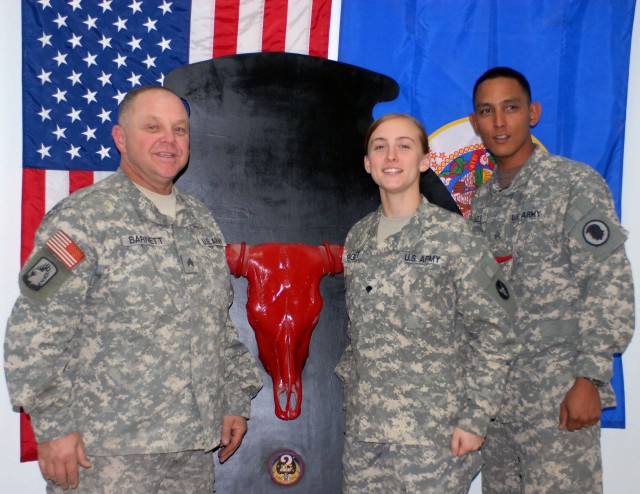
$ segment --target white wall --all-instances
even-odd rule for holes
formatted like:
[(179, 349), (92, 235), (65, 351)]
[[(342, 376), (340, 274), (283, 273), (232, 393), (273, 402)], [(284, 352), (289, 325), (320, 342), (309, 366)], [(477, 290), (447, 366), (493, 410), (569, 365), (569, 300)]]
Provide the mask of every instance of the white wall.
[[(0, 118), (0, 196), (2, 203), (0, 218), (0, 229), (2, 241), (0, 247), (0, 340), (4, 341), (5, 325), (13, 303), (18, 294), (17, 277), (19, 264), (20, 232), (21, 162), (21, 124), (22, 120), (21, 99), (21, 18), (20, 14), (21, 4), (20, 0), (4, 0), (0, 7), (0, 46), (2, 65), (0, 72), (0, 94), (2, 98), (2, 110)], [(4, 376), (4, 370), (0, 368), (0, 492), (15, 494), (43, 493), (45, 485), (36, 462), (19, 464), (19, 423), (18, 414), (13, 413), (9, 401)], [(4, 352), (0, 346), (0, 356)]]
[[(19, 220), (21, 181), (19, 164), (21, 160), (21, 97), (20, 0), (3, 0), (0, 6), (0, 45), (2, 65), (0, 72), (0, 93), (2, 97), (2, 111), (0, 116), (0, 196), (3, 200), (0, 216), (1, 241), (0, 246), (0, 341), (3, 341), (6, 321), (18, 292), (16, 283), (19, 263)], [(636, 337), (623, 357), (626, 381), (627, 405), (627, 430), (604, 430), (602, 439), (605, 474), (605, 494), (636, 494), (640, 485), (640, 470), (638, 466), (638, 445), (640, 441), (640, 337)], [(640, 6), (636, 5), (627, 124), (623, 194), (623, 223), (631, 234), (626, 246), (634, 267), (634, 277), (640, 289), (640, 213), (640, 165), (640, 72)], [(44, 482), (41, 478), (36, 463), (19, 464), (19, 428), (18, 415), (12, 411), (7, 394), (3, 370), (0, 369), (0, 492), (26, 494), (44, 492)], [(471, 492), (479, 492), (479, 483), (475, 482)], [(637, 312), (640, 321), (640, 308)]]
[[(634, 493), (640, 492), (639, 443), (640, 445), (640, 333), (637, 333), (623, 356), (623, 361), (626, 383), (625, 387), (626, 395), (627, 426), (625, 430), (608, 429), (603, 431), (602, 438), (605, 494)], [(640, 137), (640, 2), (636, 2), (634, 29), (632, 43), (625, 143), (622, 203), (622, 223), (631, 232), (626, 244), (627, 252), (631, 260), (636, 288), (636, 329), (640, 327)]]

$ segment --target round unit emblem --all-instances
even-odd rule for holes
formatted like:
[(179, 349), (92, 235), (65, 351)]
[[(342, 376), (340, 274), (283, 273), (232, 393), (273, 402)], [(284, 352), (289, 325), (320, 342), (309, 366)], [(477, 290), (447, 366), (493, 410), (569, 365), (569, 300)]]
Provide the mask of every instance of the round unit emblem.
[(269, 473), (272, 480), (278, 485), (287, 486), (293, 485), (300, 481), (304, 472), (304, 464), (300, 456), (295, 452), (291, 450), (284, 450), (275, 453), (269, 461)]
[(597, 247), (602, 245), (608, 241), (610, 233), (608, 225), (602, 221), (598, 220), (592, 220), (587, 222), (583, 229), (583, 237), (588, 244)]

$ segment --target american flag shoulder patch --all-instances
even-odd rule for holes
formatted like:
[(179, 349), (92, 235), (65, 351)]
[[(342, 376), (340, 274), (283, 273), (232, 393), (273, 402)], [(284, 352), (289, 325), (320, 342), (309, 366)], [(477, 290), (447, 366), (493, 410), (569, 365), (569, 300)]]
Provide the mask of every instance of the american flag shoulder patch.
[(85, 254), (79, 247), (64, 231), (60, 230), (51, 237), (45, 244), (48, 250), (52, 252), (68, 269), (72, 269), (85, 258)]

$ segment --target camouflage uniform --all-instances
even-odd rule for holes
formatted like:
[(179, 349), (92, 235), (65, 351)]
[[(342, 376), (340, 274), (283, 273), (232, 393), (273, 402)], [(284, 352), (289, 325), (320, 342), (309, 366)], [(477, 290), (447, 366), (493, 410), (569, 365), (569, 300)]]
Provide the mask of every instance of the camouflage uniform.
[[(398, 233), (387, 238), (381, 246), (377, 244), (376, 233), (381, 211), (372, 213), (357, 223), (347, 236), (343, 258), (351, 343), (335, 370), (345, 384), (346, 429), (347, 442), (343, 459), (345, 492), (465, 492), (480, 466), (478, 453), (467, 455), (467, 460), (450, 457), (451, 434), (455, 427), (483, 436), (490, 419), (498, 409), (508, 364), (519, 348), (511, 328), (515, 304), (508, 287), (500, 278), (500, 270), (483, 239), (473, 234), (463, 218), (430, 204), (424, 198), (408, 224)], [(377, 478), (376, 467), (367, 464), (367, 457), (379, 456), (380, 444), (391, 450), (382, 453), (397, 467), (394, 480)]]
[(117, 456), (89, 456), (92, 467), (88, 469), (80, 468), (78, 489), (65, 490), (50, 481), (46, 484), (47, 494), (62, 494), (72, 492), (76, 494), (187, 494), (212, 494), (214, 490), (213, 454), (200, 450), (171, 453)]
[[(223, 413), (249, 416), (251, 399), (262, 382), (252, 356), (237, 338), (237, 332), (227, 315), (232, 295), (223, 237), (208, 209), (199, 201), (176, 190), (176, 221), (162, 215), (120, 170), (106, 180), (77, 192), (59, 204), (45, 217), (37, 233), (35, 248), (20, 275), (21, 294), (9, 319), (5, 343), (5, 370), (12, 403), (30, 413), (38, 442), (53, 440), (77, 430), (82, 434), (88, 455), (102, 456), (163, 453), (214, 449), (219, 443)], [(76, 266), (67, 268), (45, 243), (55, 240), (59, 231), (65, 232), (85, 256)]]
[[(608, 383), (612, 373), (612, 353), (623, 352), (631, 337), (634, 325), (633, 288), (630, 266), (624, 251), (625, 232), (619, 224), (606, 183), (591, 167), (543, 152), (537, 147), (508, 188), (500, 190), (497, 173), (477, 192), (472, 203), (473, 222), (489, 241), (495, 256), (509, 258), (502, 266), (519, 302), (514, 326), (524, 349), (510, 371), (504, 401), (496, 421), (491, 424), (483, 450), (486, 464), (483, 474), (484, 493), (601, 492), (602, 479), (598, 425), (572, 432), (558, 430), (559, 405), (578, 375)], [(599, 390), (603, 407), (616, 404), (611, 388), (609, 384)]]

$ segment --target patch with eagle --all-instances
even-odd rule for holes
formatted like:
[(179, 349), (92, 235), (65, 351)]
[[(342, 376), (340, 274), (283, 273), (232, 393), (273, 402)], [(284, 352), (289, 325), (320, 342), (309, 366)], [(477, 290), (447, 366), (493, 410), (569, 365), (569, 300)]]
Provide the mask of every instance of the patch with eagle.
[(20, 274), (20, 286), (22, 294), (35, 301), (42, 301), (57, 290), (71, 274), (74, 268), (85, 259), (85, 254), (73, 240), (64, 231), (59, 231), (50, 237), (32, 258), (34, 261), (26, 264)]

